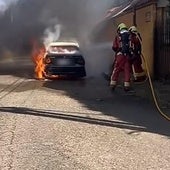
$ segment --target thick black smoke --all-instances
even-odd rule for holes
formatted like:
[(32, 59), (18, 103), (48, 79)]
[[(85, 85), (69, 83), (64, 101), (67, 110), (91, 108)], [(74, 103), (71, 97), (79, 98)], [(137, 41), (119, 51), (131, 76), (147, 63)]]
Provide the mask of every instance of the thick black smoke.
[(112, 58), (112, 54), (107, 53), (112, 53), (111, 48), (111, 43), (102, 44), (95, 46), (95, 44), (89, 46), (89, 42), (91, 38), (92, 34), (91, 33), (97, 24), (99, 22), (103, 19), (106, 14), (106, 11), (112, 7), (116, 2), (119, 3), (124, 0), (56, 0), (0, 0), (0, 4), (2, 1), (6, 6), (3, 11), (0, 8), (0, 53), (1, 57), (8, 58), (5, 56), (9, 56), (13, 58), (18, 57), (30, 56), (32, 48), (32, 42), (35, 40), (41, 44), (46, 43), (57, 40), (68, 40), (73, 39), (79, 42), (82, 49), (86, 57), (86, 61), (87, 73), (91, 75), (101, 74), (101, 72), (109, 67), (110, 60), (108, 57)]
[[(56, 38), (65, 39), (75, 39), (80, 42), (87, 41), (89, 33), (94, 25), (103, 17), (107, 9), (113, 4), (113, 0), (105, 0), (105, 2), (102, 0), (77, 0), (79, 1), (71, 0), (28, 0), (10, 0), (6, 1), (0, 0), (8, 5), (8, 9), (3, 13), (1, 11), (0, 18), (0, 46), (1, 52), (7, 50), (13, 53), (21, 54), (30, 52), (30, 42), (34, 39), (39, 41), (43, 41), (44, 34), (51, 33), (52, 36), (56, 32)], [(16, 3), (12, 3), (9, 6), (9, 2), (15, 2)]]

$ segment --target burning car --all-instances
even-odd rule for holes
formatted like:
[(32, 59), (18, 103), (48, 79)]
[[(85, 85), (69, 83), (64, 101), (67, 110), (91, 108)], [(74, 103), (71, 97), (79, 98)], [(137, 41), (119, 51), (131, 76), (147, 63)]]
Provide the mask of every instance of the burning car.
[(57, 76), (68, 76), (81, 77), (85, 77), (86, 75), (85, 64), (85, 60), (81, 52), (80, 51), (79, 44), (74, 42), (53, 42), (48, 45), (46, 53), (44, 56), (44, 60), (45, 68), (44, 70), (46, 77)]

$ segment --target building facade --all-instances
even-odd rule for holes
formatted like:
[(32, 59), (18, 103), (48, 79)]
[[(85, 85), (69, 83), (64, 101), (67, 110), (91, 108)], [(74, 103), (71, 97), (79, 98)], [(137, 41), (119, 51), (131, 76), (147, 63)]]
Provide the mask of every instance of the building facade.
[[(123, 22), (129, 27), (133, 25), (136, 25), (142, 37), (142, 51), (147, 61), (149, 67), (149, 71), (153, 78), (165, 78), (170, 77), (170, 10), (169, 1), (165, 0), (133, 0), (118, 6), (120, 7), (115, 7), (109, 10), (104, 20), (99, 24), (100, 31), (98, 31), (99, 36), (96, 36), (96, 40), (103, 41), (112, 41), (114, 36), (116, 32), (117, 26), (119, 23)], [(100, 35), (99, 32), (103, 32)]]

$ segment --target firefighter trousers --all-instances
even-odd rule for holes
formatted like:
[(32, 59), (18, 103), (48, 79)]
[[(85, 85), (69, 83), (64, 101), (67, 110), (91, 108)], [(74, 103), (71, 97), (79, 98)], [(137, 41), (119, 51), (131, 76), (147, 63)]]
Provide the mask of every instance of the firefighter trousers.
[(136, 81), (141, 81), (146, 79), (146, 74), (143, 68), (142, 67), (142, 60), (140, 56), (138, 56), (134, 58), (132, 62), (132, 69), (135, 82)]
[(110, 85), (116, 85), (119, 78), (120, 73), (123, 71), (124, 73), (124, 85), (125, 87), (129, 87), (130, 85), (130, 71), (131, 73), (130, 69), (131, 71), (130, 67), (131, 69), (130, 64), (129, 57), (124, 55), (120, 53), (121, 54), (117, 54), (116, 57), (113, 71), (111, 76), (111, 80)]

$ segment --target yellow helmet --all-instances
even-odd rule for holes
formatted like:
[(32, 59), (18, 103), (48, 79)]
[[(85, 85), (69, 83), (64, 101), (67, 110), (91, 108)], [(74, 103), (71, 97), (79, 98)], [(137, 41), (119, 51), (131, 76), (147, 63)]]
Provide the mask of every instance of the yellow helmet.
[(129, 29), (130, 32), (138, 32), (136, 27), (135, 26), (131, 26)]
[(120, 31), (123, 29), (127, 29), (127, 26), (123, 23), (122, 23), (118, 25), (117, 30)]

